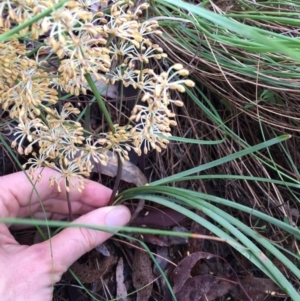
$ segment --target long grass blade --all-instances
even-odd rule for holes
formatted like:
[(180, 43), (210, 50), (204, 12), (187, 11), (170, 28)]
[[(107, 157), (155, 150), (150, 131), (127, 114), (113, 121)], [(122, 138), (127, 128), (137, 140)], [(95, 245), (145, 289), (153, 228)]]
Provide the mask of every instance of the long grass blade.
[(150, 183), (149, 185), (154, 186), (161, 185), (169, 182), (176, 181), (181, 178), (184, 177), (188, 176), (192, 174), (201, 172), (210, 168), (212, 168), (231, 161), (253, 153), (265, 148), (269, 147), (280, 142), (287, 140), (291, 136), (287, 135), (283, 135), (279, 137), (277, 137), (272, 139), (256, 145), (230, 155), (202, 165), (179, 173)]

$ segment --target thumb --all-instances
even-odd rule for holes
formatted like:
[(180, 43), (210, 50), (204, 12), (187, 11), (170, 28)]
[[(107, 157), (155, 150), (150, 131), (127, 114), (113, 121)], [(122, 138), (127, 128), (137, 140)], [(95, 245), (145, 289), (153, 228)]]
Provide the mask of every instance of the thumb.
[[(66, 228), (56, 235), (51, 240), (53, 263), (55, 272), (63, 273), (79, 258), (84, 254), (88, 252), (112, 236), (110, 233), (84, 228)], [(105, 207), (94, 210), (82, 216), (73, 222), (76, 223), (98, 226), (114, 227), (126, 225), (130, 219), (130, 212), (126, 206), (112, 206), (110, 207)], [(45, 244), (48, 249), (50, 248), (49, 242), (46, 241), (42, 243)]]

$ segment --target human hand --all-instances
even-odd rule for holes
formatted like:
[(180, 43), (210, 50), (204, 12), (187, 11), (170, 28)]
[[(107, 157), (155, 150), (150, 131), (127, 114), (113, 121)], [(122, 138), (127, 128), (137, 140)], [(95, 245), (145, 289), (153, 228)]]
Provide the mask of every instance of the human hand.
[[(62, 275), (74, 261), (109, 238), (111, 234), (104, 232), (83, 228), (66, 228), (56, 235), (49, 241), (45, 241), (31, 246), (19, 245), (11, 234), (6, 224), (0, 224), (0, 295), (2, 300), (9, 301), (52, 301), (53, 289), (53, 284), (59, 281)], [(104, 207), (110, 199), (111, 190), (95, 182), (89, 181), (82, 193), (78, 192), (75, 188), (71, 188), (70, 195), (73, 214), (83, 215), (73, 222), (77, 223), (104, 226), (122, 226), (128, 223), (130, 219), (130, 212), (125, 206)], [(6, 176), (0, 177), (0, 217), (24, 218), (31, 214), (36, 218), (45, 218), (37, 194), (32, 192), (32, 186), (23, 172), (19, 172)], [(42, 201), (47, 214), (47, 218), (58, 219), (68, 215), (68, 208), (65, 188), (59, 193), (56, 186), (49, 187), (49, 179), (55, 172), (50, 169), (44, 169), (42, 173), (42, 180), (36, 184), (36, 188)]]

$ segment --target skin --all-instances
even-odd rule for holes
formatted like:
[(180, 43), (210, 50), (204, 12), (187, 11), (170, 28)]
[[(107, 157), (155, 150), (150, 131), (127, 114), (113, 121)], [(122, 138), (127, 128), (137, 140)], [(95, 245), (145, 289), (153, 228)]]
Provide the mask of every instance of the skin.
[[(111, 234), (99, 231), (82, 228), (66, 228), (52, 238), (50, 248), (50, 242), (46, 241), (31, 246), (21, 245), (11, 235), (8, 225), (0, 223), (0, 295), (2, 300), (11, 301), (51, 301), (53, 296), (53, 284), (59, 281), (62, 275), (77, 259), (109, 238)], [(124, 226), (130, 221), (130, 211), (124, 206), (104, 207), (107, 203), (111, 194), (111, 190), (97, 182), (90, 181), (81, 194), (73, 187), (70, 192), (73, 213), (81, 216), (73, 222), (91, 224), (101, 226)], [(36, 193), (32, 193), (32, 186), (22, 171), (11, 175), (0, 177), (0, 217), (28, 217), (31, 213), (37, 218), (44, 219), (45, 216), (41, 209), (39, 199)], [(68, 216), (66, 193), (62, 186), (62, 193), (58, 192), (57, 186), (49, 187), (49, 177), (56, 173), (50, 169), (45, 169), (42, 173), (42, 181), (35, 184), (49, 218), (57, 220)]]

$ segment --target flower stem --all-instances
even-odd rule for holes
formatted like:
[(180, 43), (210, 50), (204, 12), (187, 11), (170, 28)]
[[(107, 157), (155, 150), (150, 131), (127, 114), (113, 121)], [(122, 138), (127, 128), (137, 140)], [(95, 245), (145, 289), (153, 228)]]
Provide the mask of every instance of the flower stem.
[(95, 85), (93, 80), (90, 74), (86, 74), (85, 77), (96, 99), (101, 110), (102, 111), (107, 122), (111, 131), (114, 133), (115, 133), (115, 129), (109, 113), (103, 100), (98, 90)]
[[(73, 220), (73, 216), (70, 197), (70, 193), (67, 189), (66, 193), (67, 195), (68, 212), (69, 218), (69, 222), (72, 222)], [(68, 179), (66, 179), (66, 187), (69, 188), (70, 188), (70, 184)]]

